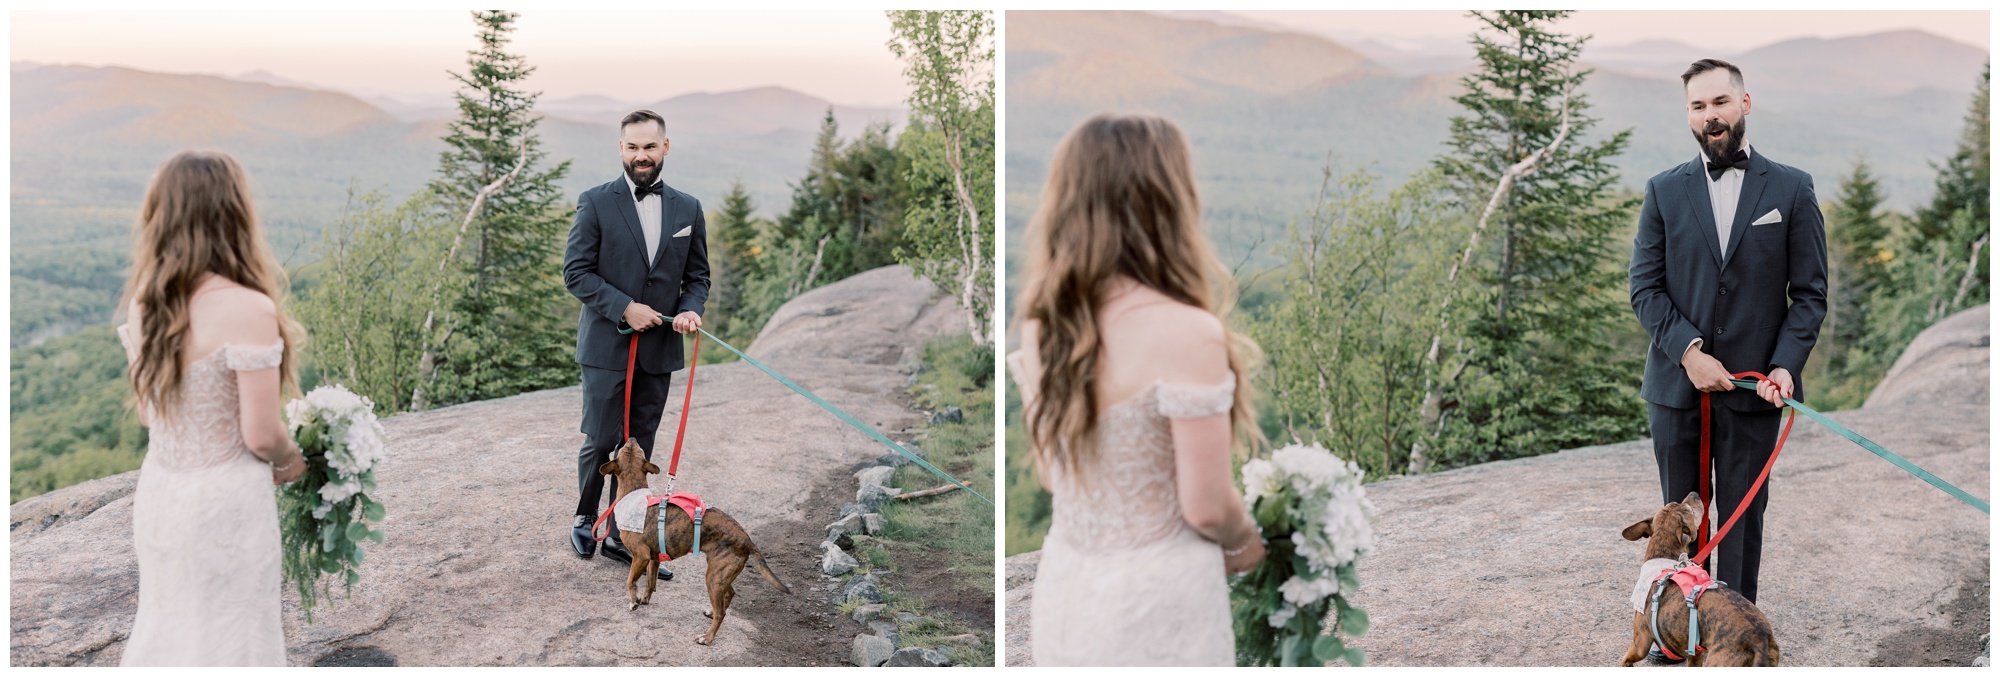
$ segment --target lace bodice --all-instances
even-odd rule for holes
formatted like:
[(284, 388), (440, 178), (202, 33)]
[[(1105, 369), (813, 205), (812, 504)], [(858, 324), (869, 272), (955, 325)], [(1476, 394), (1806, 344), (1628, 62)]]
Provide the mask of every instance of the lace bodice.
[[(1171, 419), (1203, 418), (1228, 413), (1233, 402), (1235, 383), (1233, 377), (1218, 384), (1205, 386), (1159, 381), (1101, 412), (1096, 433), (1097, 453), (1078, 478), (1067, 477), (1062, 468), (1051, 463), (1040, 470), (1051, 488), (1053, 515), (1050, 538), (1064, 538), (1067, 544), (1084, 551), (1136, 548), (1170, 536), (1187, 527), (1178, 501)], [(1015, 353), (1008, 358), (1025, 404), (1031, 404), (1036, 395), (1034, 385), (1025, 381), (1021, 354)]]
[[(188, 364), (184, 375), (179, 406), (171, 418), (163, 418), (149, 402), (146, 413), (151, 426), (147, 454), (152, 462), (173, 472), (184, 472), (213, 466), (250, 452), (241, 435), (239, 412), (239, 391), (235, 372), (277, 368), (283, 359), (283, 344), (281, 340), (267, 346), (245, 346), (226, 343), (207, 355)], [(130, 359), (136, 359), (137, 345), (129, 325), (121, 325), (117, 331)]]

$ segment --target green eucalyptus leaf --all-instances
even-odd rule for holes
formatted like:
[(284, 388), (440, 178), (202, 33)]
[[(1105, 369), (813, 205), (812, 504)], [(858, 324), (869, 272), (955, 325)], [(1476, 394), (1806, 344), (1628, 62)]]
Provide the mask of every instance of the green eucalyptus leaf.
[(1340, 629), (1348, 635), (1357, 637), (1366, 633), (1370, 626), (1369, 618), (1366, 612), (1358, 608), (1346, 608), (1340, 614)]
[(1351, 562), (1337, 568), (1336, 573), (1341, 583), (1344, 592), (1353, 591), (1359, 591), (1360, 585), (1355, 565)]
[(345, 535), (350, 543), (362, 540), (367, 536), (368, 530), (364, 524), (359, 522), (353, 522), (348, 525), (345, 531)]
[(1351, 666), (1358, 667), (1365, 667), (1365, 654), (1363, 650), (1357, 647), (1349, 649), (1346, 654), (1346, 660)]
[(357, 570), (347, 570), (346, 583), (350, 587), (359, 583), (360, 581), (360, 576)]
[(380, 544), (384, 542), (384, 532), (378, 530), (369, 532), (368, 538), (375, 543)]
[(368, 499), (364, 512), (365, 518), (370, 522), (378, 522), (384, 519), (386, 512), (386, 507), (382, 503)]
[(1297, 635), (1287, 635), (1279, 645), (1280, 667), (1298, 667), (1297, 652), (1302, 638)]
[(1337, 634), (1329, 634), (1318, 637), (1313, 646), (1313, 655), (1323, 662), (1330, 662), (1343, 658), (1346, 650), (1341, 640)]

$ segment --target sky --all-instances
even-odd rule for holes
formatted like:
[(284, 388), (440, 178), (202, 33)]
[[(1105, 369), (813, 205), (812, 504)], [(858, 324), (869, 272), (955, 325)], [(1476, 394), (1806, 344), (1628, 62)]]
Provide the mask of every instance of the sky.
[[(901, 64), (885, 46), (890, 37), (889, 20), (879, 11), (755, 12), (526, 11), (519, 17), (508, 51), (524, 56), (537, 70), (525, 84), (544, 93), (545, 99), (591, 94), (638, 103), (686, 93), (779, 85), (848, 105), (899, 106), (907, 94)], [(474, 24), (465, 11), (280, 12), (11, 12), (10, 60), (97, 66), (116, 65), (152, 71), (233, 76), (252, 71), (365, 96), (385, 95), (410, 100), (446, 99), (455, 88), (446, 71), (463, 70), (467, 51), (475, 48)]]
[[(1616, 46), (1652, 39), (1669, 39), (1726, 53), (1742, 52), (1783, 40), (1802, 37), (1834, 38), (1909, 28), (1920, 29), (1984, 49), (1989, 48), (1989, 17), (1986, 11), (1749, 11), (1581, 10), (1564, 20), (1563, 31), (1593, 35), (1592, 44)], [(1228, 12), (1261, 21), (1281, 24), (1339, 37), (1418, 38), (1462, 38), (1481, 25), (1461, 11), (1430, 10), (1410, 11), (1361, 11), (1234, 11)]]

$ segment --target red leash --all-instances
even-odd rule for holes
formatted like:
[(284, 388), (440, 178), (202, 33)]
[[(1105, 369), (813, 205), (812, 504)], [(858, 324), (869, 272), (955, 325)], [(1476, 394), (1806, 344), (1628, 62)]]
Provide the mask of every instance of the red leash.
[[(688, 363), (688, 376), (686, 380), (684, 402), (675, 443), (667, 473), (669, 478), (669, 490), (677, 473), (677, 467), (681, 454), (693, 391), (695, 370), (698, 363), (700, 335), (697, 331), (694, 341), (693, 355)], [(631, 439), (630, 423), (632, 382), (635, 372), (638, 332), (633, 332), (628, 348), (628, 362), (625, 375), (624, 398), (624, 439)], [(593, 526), (593, 535), (604, 524), (615, 508), (615, 501), (602, 512)], [(595, 536), (599, 542), (610, 535), (607, 529), (602, 536)]]
[[(1699, 549), (1693, 560), (1706, 568), (1711, 564), (1706, 561), (1715, 547), (1744, 513), (1766, 481), (1786, 441), (1796, 415), (1795, 408), (1788, 416), (1779, 440), (1761, 472), (1734, 512), (1712, 537), (1708, 536), (1709, 524), (1708, 511), (1711, 501), (1710, 477), (1712, 473), (1711, 462), (1711, 393), (1704, 391), (1702, 395), (1699, 492), (1703, 502), (1703, 516), (1697, 536)], [(1753, 378), (1759, 381), (1772, 382), (1767, 375), (1751, 371), (1733, 374), (1731, 378)]]

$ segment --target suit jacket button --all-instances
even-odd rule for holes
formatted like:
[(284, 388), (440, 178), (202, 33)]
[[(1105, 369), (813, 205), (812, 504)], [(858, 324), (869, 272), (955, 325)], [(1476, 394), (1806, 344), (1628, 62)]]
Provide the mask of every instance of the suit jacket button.
[(1728, 294), (1727, 293), (1727, 289), (1725, 288), (1720, 288), (1719, 290), (1719, 294), (1724, 295)]
[(1715, 332), (1717, 336), (1721, 336), (1724, 332), (1724, 330), (1722, 327), (1718, 327)]

